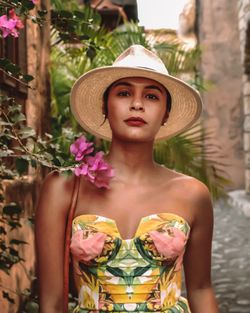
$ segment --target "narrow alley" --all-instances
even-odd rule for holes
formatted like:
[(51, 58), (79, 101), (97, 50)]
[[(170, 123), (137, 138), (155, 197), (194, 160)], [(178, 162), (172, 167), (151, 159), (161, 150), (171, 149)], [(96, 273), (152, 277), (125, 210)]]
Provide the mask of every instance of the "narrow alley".
[(214, 205), (215, 225), (214, 230), (213, 253), (212, 275), (213, 279), (213, 283), (220, 310), (220, 313), (250, 313), (250, 218), (246, 218), (240, 211), (233, 207), (225, 201), (219, 201)]

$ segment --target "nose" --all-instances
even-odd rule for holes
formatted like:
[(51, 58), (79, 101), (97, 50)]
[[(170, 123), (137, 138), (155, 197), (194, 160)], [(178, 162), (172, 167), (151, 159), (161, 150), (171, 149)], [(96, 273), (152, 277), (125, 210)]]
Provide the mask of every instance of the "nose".
[(130, 107), (130, 111), (134, 110), (136, 111), (140, 111), (144, 112), (144, 106), (142, 101), (140, 101), (142, 100), (138, 98), (134, 98), (131, 102)]

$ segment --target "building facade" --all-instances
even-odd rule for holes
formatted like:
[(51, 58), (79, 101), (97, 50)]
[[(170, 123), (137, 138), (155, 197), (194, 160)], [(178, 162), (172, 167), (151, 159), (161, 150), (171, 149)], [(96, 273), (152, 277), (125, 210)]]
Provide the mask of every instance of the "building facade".
[(242, 96), (244, 120), (243, 127), (244, 148), (245, 168), (245, 182), (246, 192), (250, 195), (250, 0), (238, 0), (238, 20), (240, 40), (241, 63), (243, 71), (242, 76)]
[[(205, 83), (208, 85), (207, 92), (203, 92), (204, 108), (204, 121), (206, 128), (214, 134), (208, 143), (218, 148), (219, 153), (218, 162), (225, 164), (224, 169), (231, 182), (229, 190), (244, 189), (250, 193), (250, 179), (249, 160), (247, 166), (246, 157), (250, 150), (250, 126), (249, 107), (250, 82), (247, 79), (247, 75), (243, 73), (243, 65), (245, 58), (242, 56), (245, 52), (246, 33), (242, 34), (238, 27), (239, 21), (243, 32), (246, 27), (246, 15), (240, 12), (245, 12), (247, 5), (237, 3), (250, 1), (230, 1), (224, 0), (218, 1), (202, 0), (196, 0), (196, 31), (198, 38), (199, 44), (202, 50), (202, 54), (200, 70)], [(247, 100), (248, 102), (248, 116), (247, 113)], [(241, 15), (241, 21), (238, 19)]]

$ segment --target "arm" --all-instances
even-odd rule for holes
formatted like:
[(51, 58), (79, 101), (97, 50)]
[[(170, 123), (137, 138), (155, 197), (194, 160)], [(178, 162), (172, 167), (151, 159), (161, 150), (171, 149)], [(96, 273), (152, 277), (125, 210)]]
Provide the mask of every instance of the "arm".
[(184, 259), (185, 278), (186, 282), (188, 299), (192, 313), (219, 313), (215, 297), (211, 283), (211, 251), (213, 228), (213, 209), (209, 192), (206, 186), (199, 181), (195, 181), (191, 189), (190, 197), (191, 197), (192, 208), (194, 211), (194, 219)]
[(63, 265), (64, 239), (66, 224), (66, 220), (70, 202), (73, 185), (73, 180), (62, 176), (58, 172), (53, 172), (48, 174), (43, 183), (36, 211), (35, 228), (36, 250), (38, 263), (37, 265), (39, 288), (39, 313), (62, 313), (63, 301)]

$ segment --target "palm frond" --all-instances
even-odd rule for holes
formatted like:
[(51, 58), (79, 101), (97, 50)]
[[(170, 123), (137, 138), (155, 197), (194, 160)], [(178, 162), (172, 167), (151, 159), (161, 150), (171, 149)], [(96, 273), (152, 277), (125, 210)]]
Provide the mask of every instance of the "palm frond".
[(224, 186), (230, 184), (230, 180), (226, 178), (226, 174), (225, 170), (226, 166), (223, 162), (218, 161), (224, 157), (220, 147), (212, 146), (207, 144), (211, 138), (211, 134), (205, 131), (204, 127), (200, 123), (194, 125), (191, 129), (168, 140), (156, 143), (154, 151), (154, 157), (157, 162), (175, 170), (198, 179), (206, 184), (210, 190), (214, 198), (225, 196)]
[[(140, 44), (156, 52), (162, 59), (165, 63), (171, 74), (176, 76), (188, 72), (188, 82), (198, 89), (204, 88), (204, 85), (196, 69), (196, 65), (199, 60), (201, 51), (199, 49), (187, 50), (181, 45), (174, 41), (159, 44), (156, 42), (153, 43), (148, 40), (143, 29), (134, 23), (128, 23), (110, 33), (103, 35), (101, 39), (96, 40), (96, 48), (94, 57), (90, 57), (86, 48), (80, 45), (75, 47), (64, 45), (58, 45), (52, 49), (52, 81), (53, 85), (52, 89), (55, 108), (57, 113), (63, 114), (69, 106), (69, 95), (72, 84), (79, 76), (91, 69), (96, 67), (110, 65), (118, 55), (132, 44)], [(175, 170), (197, 178), (206, 184), (215, 198), (225, 195), (224, 189), (226, 185), (230, 183), (225, 174), (225, 165), (223, 161), (223, 155), (219, 147), (210, 144), (209, 140), (213, 134), (209, 131), (205, 130), (201, 124), (197, 124), (186, 132), (176, 136), (166, 141), (155, 143), (154, 156), (157, 162)], [(97, 142), (100, 148), (107, 152), (109, 148), (109, 142), (102, 140)], [(65, 121), (73, 119), (68, 111)], [(88, 135), (89, 138), (95, 140), (92, 135)]]
[(157, 43), (153, 46), (159, 56), (163, 61), (166, 65), (170, 74), (176, 76), (174, 75), (179, 75), (183, 73), (195, 73), (196, 68), (201, 56), (201, 50), (198, 48), (189, 49), (182, 44), (176, 42), (176, 39), (171, 42), (163, 43)]
[(99, 50), (96, 56), (93, 61), (93, 68), (101, 66), (111, 65), (114, 60), (119, 55), (126, 49), (133, 44), (139, 44), (148, 47), (148, 43), (146, 39), (145, 34), (142, 28), (137, 23), (131, 22), (123, 25), (117, 28), (112, 32), (106, 35), (106, 37), (103, 41), (103, 45), (105, 45), (105, 48)]

